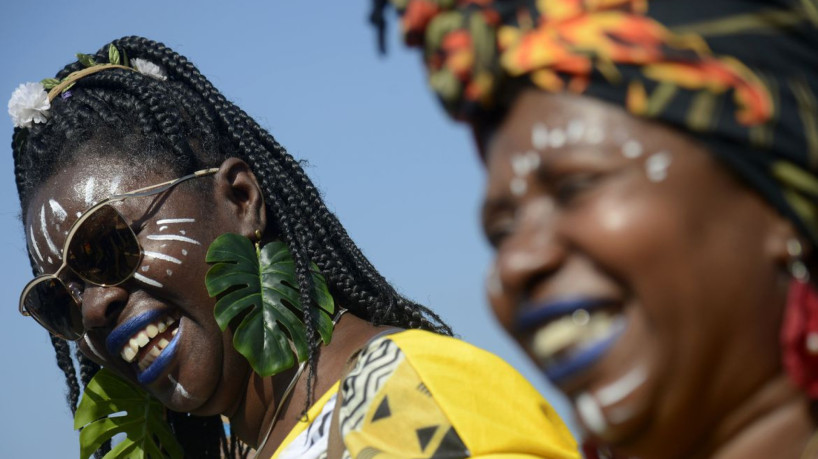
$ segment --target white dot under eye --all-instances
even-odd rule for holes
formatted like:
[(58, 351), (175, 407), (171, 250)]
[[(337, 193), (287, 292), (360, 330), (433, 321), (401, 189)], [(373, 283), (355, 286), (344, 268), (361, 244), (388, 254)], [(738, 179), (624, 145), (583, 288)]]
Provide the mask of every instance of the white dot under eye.
[(145, 265), (147, 266), (142, 266), (141, 269), (143, 272), (147, 272), (149, 270), (150, 266), (149, 266)]
[(186, 249), (182, 249), (181, 251), (182, 255), (186, 255), (185, 256), (189, 253), (188, 252)]
[(549, 135), (548, 129), (545, 125), (541, 123), (537, 123), (532, 127), (531, 140), (532, 147), (538, 150), (542, 150), (548, 147), (549, 141), (548, 139)]
[(185, 230), (181, 230), (178, 232), (182, 235), (185, 235), (186, 233), (186, 231)]
[(510, 190), (513, 196), (520, 196), (524, 194), (527, 190), (527, 181), (520, 177), (516, 177), (511, 180), (510, 185)]
[(168, 276), (172, 276), (173, 272), (173, 271), (169, 269), (167, 270), (166, 271), (166, 272)]
[(529, 172), (528, 165), (528, 161), (525, 155), (521, 154), (514, 154), (511, 158), (511, 164), (515, 175), (520, 176), (525, 175)]

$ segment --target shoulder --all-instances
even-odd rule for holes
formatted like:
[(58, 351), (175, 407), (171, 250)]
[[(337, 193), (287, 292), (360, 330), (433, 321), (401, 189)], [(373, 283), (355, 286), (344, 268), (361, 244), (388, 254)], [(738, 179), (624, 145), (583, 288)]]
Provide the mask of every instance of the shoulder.
[[(578, 457), (574, 440), (556, 412), (524, 378), (503, 360), (491, 353), (457, 339), (419, 330), (408, 330), (376, 337), (362, 349), (354, 366), (341, 383), (342, 405), (339, 409), (339, 428), (349, 451), (371, 448), (378, 451), (415, 456), (430, 452), (477, 456), (489, 453), (523, 453), (541, 457)], [(389, 450), (399, 444), (409, 449)], [(421, 450), (410, 449), (423, 446)]]

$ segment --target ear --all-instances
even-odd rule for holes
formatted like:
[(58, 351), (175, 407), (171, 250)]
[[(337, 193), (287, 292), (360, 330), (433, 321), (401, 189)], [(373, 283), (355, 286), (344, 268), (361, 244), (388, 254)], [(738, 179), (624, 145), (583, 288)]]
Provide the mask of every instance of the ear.
[(255, 234), (258, 229), (264, 234), (267, 226), (266, 213), (263, 194), (258, 181), (247, 163), (240, 159), (233, 157), (224, 160), (215, 176), (215, 197), (222, 202), (227, 203), (229, 215), (236, 223), (239, 234), (254, 240), (258, 239)]

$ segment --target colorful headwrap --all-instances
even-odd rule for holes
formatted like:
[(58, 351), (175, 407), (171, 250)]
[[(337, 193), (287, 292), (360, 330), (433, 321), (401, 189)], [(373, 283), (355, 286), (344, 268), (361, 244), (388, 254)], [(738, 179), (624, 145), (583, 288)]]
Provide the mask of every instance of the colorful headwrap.
[(389, 0), (402, 15), (403, 36), (409, 45), (423, 47), (430, 83), (450, 115), (472, 123), (502, 107), (508, 88), (523, 82), (550, 92), (567, 91), (589, 95), (623, 106), (634, 115), (660, 119), (693, 134), (796, 224), (818, 248), (818, 31), (818, 0)]

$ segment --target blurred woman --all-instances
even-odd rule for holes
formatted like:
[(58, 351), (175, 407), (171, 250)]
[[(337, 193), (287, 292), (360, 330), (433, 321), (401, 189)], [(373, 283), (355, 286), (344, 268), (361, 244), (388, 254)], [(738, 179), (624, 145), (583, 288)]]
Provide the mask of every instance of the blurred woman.
[[(486, 289), (497, 318), (543, 372), (568, 397), (583, 428), (589, 457), (599, 453), (645, 458), (818, 458), (815, 405), (818, 394), (818, 303), (815, 247), (818, 237), (818, 5), (815, 1), (529, 0), (394, 1), (403, 16), (403, 34), (408, 44), (422, 47), (431, 84), (450, 115), (469, 124), (488, 174), (482, 216), (484, 230), (497, 255)], [(382, 13), (373, 15), (383, 27)]]

